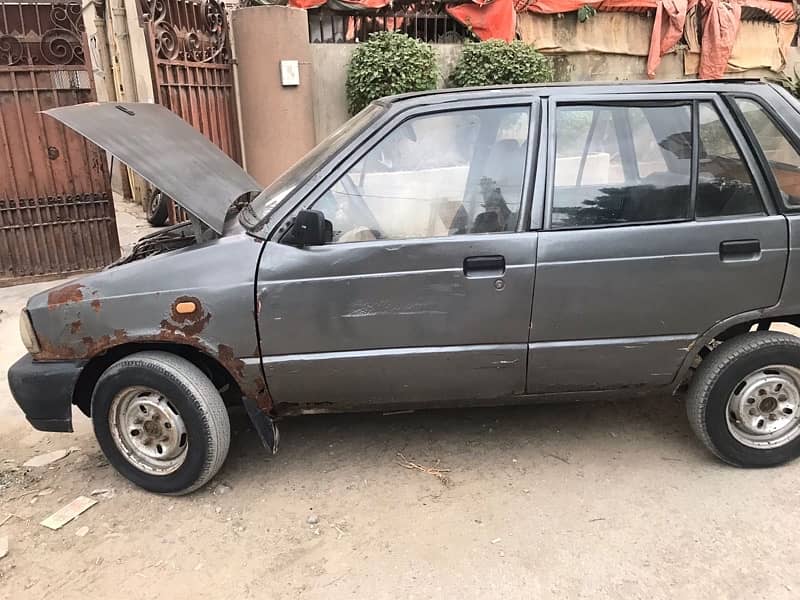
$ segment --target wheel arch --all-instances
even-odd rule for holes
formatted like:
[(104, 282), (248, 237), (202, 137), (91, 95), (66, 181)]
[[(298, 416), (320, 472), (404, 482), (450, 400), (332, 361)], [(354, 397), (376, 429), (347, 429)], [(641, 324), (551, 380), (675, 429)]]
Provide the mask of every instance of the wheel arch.
[(800, 327), (800, 314), (795, 313), (783, 314), (773, 314), (767, 311), (754, 311), (734, 316), (719, 322), (697, 338), (691, 345), (676, 375), (673, 386), (673, 394), (683, 388), (690, 380), (694, 371), (713, 348), (715, 343), (724, 343), (752, 330), (768, 330), (774, 324), (784, 323), (796, 327)]
[(94, 389), (103, 372), (114, 363), (125, 357), (138, 352), (150, 350), (159, 350), (183, 357), (203, 371), (221, 392), (226, 404), (240, 404), (243, 393), (239, 380), (219, 359), (208, 352), (191, 345), (174, 342), (144, 341), (133, 341), (114, 346), (92, 357), (84, 366), (79, 376), (73, 393), (72, 402), (87, 416), (91, 416), (91, 400)]

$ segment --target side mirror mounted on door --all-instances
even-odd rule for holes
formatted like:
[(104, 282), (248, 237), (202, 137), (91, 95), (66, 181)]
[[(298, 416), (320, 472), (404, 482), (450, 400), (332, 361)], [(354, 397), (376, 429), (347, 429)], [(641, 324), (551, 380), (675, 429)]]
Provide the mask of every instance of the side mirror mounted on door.
[(284, 243), (300, 247), (323, 245), (332, 241), (332, 225), (330, 221), (326, 220), (323, 212), (318, 210), (301, 210), (297, 214), (293, 225), (283, 240)]

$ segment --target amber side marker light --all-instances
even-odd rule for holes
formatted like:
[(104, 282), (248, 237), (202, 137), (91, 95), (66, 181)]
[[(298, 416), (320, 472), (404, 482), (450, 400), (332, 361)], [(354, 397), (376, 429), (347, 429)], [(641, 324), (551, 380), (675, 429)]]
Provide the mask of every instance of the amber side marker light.
[(176, 304), (175, 309), (178, 314), (189, 314), (195, 312), (196, 308), (196, 304), (193, 302), (180, 302)]

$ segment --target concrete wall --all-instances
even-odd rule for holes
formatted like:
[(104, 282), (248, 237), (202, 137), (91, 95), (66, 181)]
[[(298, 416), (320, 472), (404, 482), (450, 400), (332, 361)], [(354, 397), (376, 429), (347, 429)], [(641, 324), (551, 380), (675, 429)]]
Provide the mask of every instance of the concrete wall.
[[(318, 143), (348, 119), (345, 85), (348, 64), (356, 45), (352, 44), (311, 44), (311, 54), (313, 89), (313, 112), (315, 137)], [(451, 72), (461, 52), (461, 46), (457, 44), (433, 44), (439, 69), (439, 87), (445, 87), (445, 83)]]
[[(556, 81), (579, 81), (600, 80), (609, 81), (646, 79), (646, 64), (653, 22), (650, 16), (627, 13), (599, 13), (584, 23), (579, 23), (575, 13), (560, 15), (537, 15), (525, 13), (519, 16), (519, 28), (522, 39), (553, 58)], [(315, 137), (318, 142), (347, 120), (345, 84), (347, 66), (355, 44), (311, 44), (312, 75), (313, 81), (313, 113)], [(656, 79), (680, 79), (694, 76), (685, 74), (684, 49), (680, 48), (664, 56), (656, 72)], [(434, 44), (442, 76), (439, 87), (443, 87), (461, 51), (459, 44)], [(739, 73), (730, 73), (730, 77), (763, 77), (775, 74), (766, 69), (753, 69)], [(787, 60), (790, 69), (800, 62), (799, 48), (790, 48)]]

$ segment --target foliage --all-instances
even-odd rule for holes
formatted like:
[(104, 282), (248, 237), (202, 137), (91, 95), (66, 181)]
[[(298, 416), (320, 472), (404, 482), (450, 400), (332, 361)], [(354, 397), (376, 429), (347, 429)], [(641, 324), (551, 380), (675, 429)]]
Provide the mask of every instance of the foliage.
[(552, 81), (554, 76), (552, 61), (540, 53), (532, 46), (520, 41), (507, 42), (500, 40), (491, 40), (477, 43), (466, 43), (450, 78), (451, 84), (460, 87), (536, 83)]
[(577, 12), (577, 17), (579, 22), (584, 23), (592, 17), (596, 15), (597, 11), (592, 5), (584, 4)]
[(371, 34), (368, 41), (357, 46), (350, 61), (347, 72), (346, 89), (348, 109), (354, 115), (375, 99), (385, 96), (407, 92), (428, 90), (436, 88), (438, 71), (433, 48), (428, 44), (414, 39), (404, 34), (392, 32), (380, 32)]
[(800, 77), (798, 74), (796, 67), (792, 75), (782, 73), (771, 80), (783, 87), (797, 98), (800, 98)]

